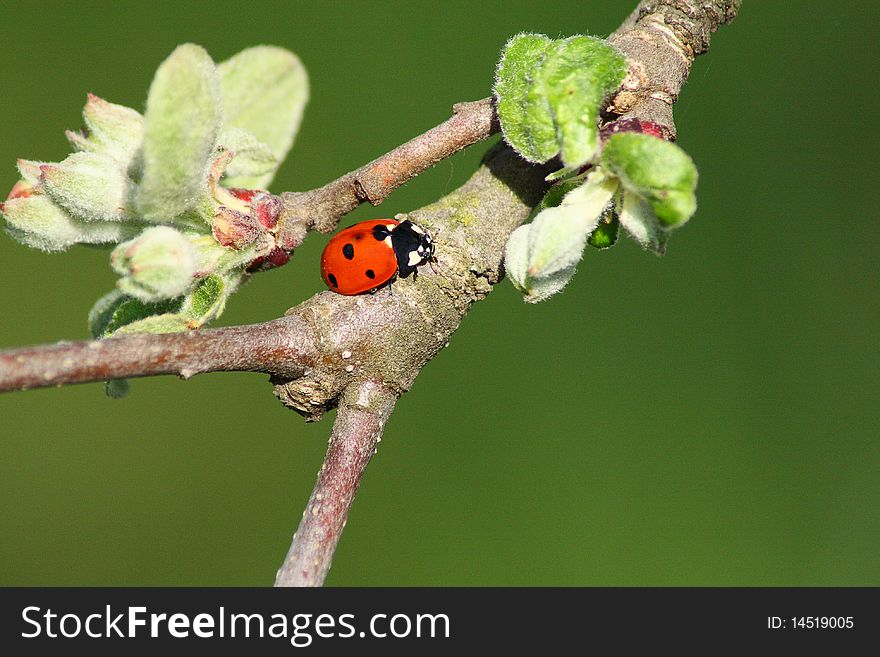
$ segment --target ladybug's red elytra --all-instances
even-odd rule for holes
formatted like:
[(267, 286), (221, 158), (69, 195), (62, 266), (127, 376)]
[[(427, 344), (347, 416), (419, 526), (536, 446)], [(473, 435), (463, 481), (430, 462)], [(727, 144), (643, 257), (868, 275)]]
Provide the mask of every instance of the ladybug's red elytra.
[(377, 219), (358, 223), (341, 231), (332, 237), (324, 249), (321, 259), (321, 272), (323, 280), (332, 291), (345, 295), (354, 295), (375, 290), (398, 276), (405, 278), (416, 272), (418, 267), (432, 258), (435, 247), (430, 237), (422, 228), (408, 220), (401, 222), (391, 219)]

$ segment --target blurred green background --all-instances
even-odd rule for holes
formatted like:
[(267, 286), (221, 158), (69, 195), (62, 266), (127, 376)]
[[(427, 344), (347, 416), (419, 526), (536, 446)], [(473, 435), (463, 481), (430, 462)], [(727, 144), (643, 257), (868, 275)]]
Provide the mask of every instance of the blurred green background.
[[(590, 252), (565, 294), (537, 307), (525, 306), (507, 281), (473, 310), (444, 352), (428, 366), (399, 404), (365, 479), (327, 581), (333, 585), (880, 585), (880, 436), (877, 326), (880, 322), (877, 193), (877, 6), (862, 2), (747, 2), (738, 19), (715, 35), (710, 54), (698, 59), (676, 109), (680, 143), (700, 166), (699, 212), (673, 239), (663, 260), (643, 252), (630, 240), (605, 253)], [(320, 468), (332, 417), (311, 426), (276, 402), (265, 376), (236, 373), (134, 381), (129, 398), (110, 401), (99, 384), (0, 395), (0, 585), (270, 585)], [(62, 130), (79, 127), (86, 91), (142, 110), (152, 72), (178, 43), (202, 43), (218, 61), (259, 42), (295, 50), (311, 72), (312, 98), (296, 146), (273, 184), (274, 191), (309, 189), (349, 171), (448, 117), (452, 103), (488, 96), (497, 53), (509, 35), (526, 29), (555, 36), (613, 31), (636, 1), (596, 0), (547, 9), (534, 2), (4, 3), (0, 47), (0, 190), (16, 182), (15, 157), (58, 161), (69, 151)], [(41, 255), (0, 234), (0, 348), (86, 337), (85, 312), (114, 282), (105, 252), (79, 247), (66, 254)], [(270, 320), (321, 289), (317, 259), (328, 237), (313, 234), (287, 267), (257, 276), (229, 303), (222, 325)], [(413, 209), (458, 186), (472, 173), (487, 145), (481, 144), (440, 165), (392, 195), (380, 210), (360, 208), (345, 223)]]

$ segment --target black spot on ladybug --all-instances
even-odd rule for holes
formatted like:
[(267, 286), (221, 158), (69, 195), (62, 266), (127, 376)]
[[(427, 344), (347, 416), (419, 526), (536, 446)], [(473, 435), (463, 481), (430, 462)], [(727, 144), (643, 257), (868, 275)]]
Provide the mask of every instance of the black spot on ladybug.
[(358, 241), (362, 240), (364, 236), (362, 233), (357, 233), (354, 237), (355, 240)]
[(386, 226), (382, 224), (373, 227), (373, 235), (376, 240), (381, 241), (385, 240), (390, 234), (390, 232)]
[(351, 260), (354, 258), (354, 246), (350, 243), (346, 243), (342, 249), (342, 253), (346, 259)]
[(373, 279), (375, 278), (375, 272), (371, 269), (367, 269), (369, 270), (366, 270), (365, 274), (368, 278)]
[(334, 287), (338, 287), (338, 283), (336, 277), (331, 273), (328, 274), (328, 279), (332, 286)]

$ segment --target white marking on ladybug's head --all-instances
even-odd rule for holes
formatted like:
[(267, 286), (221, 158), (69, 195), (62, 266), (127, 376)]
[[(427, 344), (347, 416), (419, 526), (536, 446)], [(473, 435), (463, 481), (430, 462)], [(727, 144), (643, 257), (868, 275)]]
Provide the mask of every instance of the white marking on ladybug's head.
[(421, 235), (425, 235), (425, 232), (421, 227), (414, 223), (411, 223), (411, 227), (413, 231)]
[(420, 249), (418, 249), (409, 253), (408, 263), (410, 267), (419, 265), (424, 259), (422, 253), (420, 253)]
[(393, 248), (391, 236), (390, 235), (383, 240), (383, 241), (389, 248)]

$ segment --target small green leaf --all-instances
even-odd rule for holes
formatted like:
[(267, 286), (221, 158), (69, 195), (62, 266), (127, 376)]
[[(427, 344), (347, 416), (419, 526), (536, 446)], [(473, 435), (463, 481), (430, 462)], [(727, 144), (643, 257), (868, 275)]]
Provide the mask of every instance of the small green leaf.
[(88, 323), (89, 331), (92, 337), (97, 339), (105, 336), (107, 328), (113, 320), (114, 315), (119, 307), (129, 299), (124, 293), (116, 289), (99, 298), (92, 307), (88, 315)]
[(525, 302), (537, 303), (561, 291), (572, 277), (582, 257), (587, 238), (594, 230), (619, 186), (616, 179), (607, 176), (600, 170), (595, 170), (583, 181), (568, 181), (552, 187), (539, 206), (539, 211), (532, 223), (519, 228), (509, 237), (505, 254), (505, 267), (514, 285), (526, 295)]
[(70, 155), (59, 164), (45, 164), (41, 167), (42, 175), (41, 180), (48, 195), (72, 215), (85, 221), (125, 221), (135, 218), (130, 203), (136, 188), (116, 159), (103, 153), (91, 152), (78, 152)]
[(598, 225), (588, 239), (588, 244), (600, 250), (604, 250), (610, 248), (616, 244), (619, 234), (619, 218), (617, 212), (617, 204), (615, 200), (611, 201), (603, 212), (602, 216)]
[(207, 195), (207, 181), (221, 121), (220, 87), (215, 66), (208, 55), (200, 46), (185, 44), (177, 48), (159, 67), (151, 85), (146, 106), (143, 152), (144, 170), (137, 197), (138, 208), (147, 220), (165, 223), (200, 204)]
[[(123, 298), (112, 301), (112, 314), (109, 307), (102, 313), (101, 321), (105, 321), (103, 332), (100, 337), (107, 337), (114, 334), (122, 328), (142, 321), (148, 318), (170, 314), (179, 309), (181, 303), (179, 299), (157, 303), (146, 303), (124, 294)], [(106, 295), (96, 303), (97, 307), (111, 295)], [(99, 327), (98, 312), (96, 314), (95, 328)], [(109, 314), (109, 318), (105, 315)]]
[(602, 102), (619, 86), (626, 74), (626, 61), (618, 51), (603, 40), (587, 36), (577, 36), (555, 42), (541, 66), (539, 75), (553, 113), (561, 159), (566, 167), (578, 167), (592, 159), (598, 147), (598, 117)]
[(529, 241), (530, 223), (519, 227), (512, 233), (508, 239), (505, 250), (505, 258), (504, 262), (507, 275), (515, 287), (523, 293), (528, 293), (528, 277)]
[(605, 177), (599, 172), (594, 172), (585, 182), (565, 195), (559, 206), (544, 209), (533, 220), (529, 238), (529, 262), (528, 273), (531, 278), (537, 279), (549, 276), (561, 270), (575, 267), (582, 257), (587, 238), (597, 225), (605, 208), (616, 190), (617, 181)]
[(41, 168), (46, 162), (33, 161), (22, 159), (17, 159), (17, 168), (23, 180), (32, 186), (36, 186), (39, 182), (40, 176), (42, 175)]
[(575, 180), (567, 180), (556, 184), (550, 187), (550, 188), (535, 209), (535, 214), (539, 213), (545, 209), (552, 207), (556, 207), (560, 205), (567, 194), (583, 184), (583, 179), (577, 179)]
[(660, 223), (667, 228), (678, 226), (687, 221), (696, 210), (696, 200), (697, 170), (691, 158), (678, 146), (654, 136), (630, 132), (613, 134), (606, 142), (601, 158), (603, 166), (620, 178), (625, 188), (648, 202)]
[(157, 226), (147, 229), (135, 239), (119, 244), (111, 255), (111, 264), (116, 272), (123, 277), (116, 284), (124, 292), (145, 302), (153, 302), (180, 296), (192, 287), (198, 267), (198, 254), (184, 235), (169, 226)]
[(294, 54), (282, 48), (270, 46), (257, 46), (243, 51), (218, 65), (224, 118), (227, 126), (244, 130), (267, 147), (274, 156), (276, 164), (267, 172), (259, 174), (228, 173), (224, 183), (227, 187), (267, 188), (273, 177), (278, 164), (283, 161), (293, 144), (309, 95), (309, 82), (305, 68)]
[(240, 178), (258, 177), (274, 171), (278, 165), (278, 161), (270, 148), (258, 140), (251, 133), (235, 127), (223, 129), (218, 141), (225, 148), (234, 153), (234, 158), (226, 167), (224, 172), (225, 180)]
[(542, 163), (559, 154), (564, 164), (563, 173), (550, 174), (553, 180), (590, 162), (598, 148), (598, 116), (605, 98), (618, 88), (627, 73), (626, 60), (618, 51), (604, 40), (586, 36), (579, 36), (553, 41), (543, 35), (523, 34), (510, 39), (503, 52), (496, 74), (495, 91), (498, 115), (505, 138), (526, 160)]
[(126, 379), (113, 379), (105, 382), (105, 393), (110, 397), (114, 399), (121, 399), (128, 395), (130, 391), (130, 382)]
[(222, 311), (225, 304), (227, 287), (222, 277), (213, 273), (201, 281), (184, 302), (181, 312), (188, 315), (200, 325), (219, 315)]
[(545, 162), (559, 152), (556, 131), (546, 93), (538, 80), (540, 66), (553, 43), (548, 37), (538, 34), (519, 34), (510, 39), (504, 49), (497, 69), (494, 90), (497, 100), (497, 111), (505, 139), (512, 146), (528, 161)]
[(191, 328), (188, 317), (184, 315), (175, 313), (153, 315), (134, 321), (119, 328), (113, 335), (122, 335), (138, 333), (149, 333), (153, 334), (181, 332)]
[(30, 196), (10, 199), (3, 203), (0, 212), (7, 222), (7, 231), (14, 239), (27, 246), (47, 251), (62, 251), (77, 243), (92, 244), (116, 243), (131, 236), (139, 228), (116, 222), (84, 222), (73, 218), (44, 194), (34, 194)]
[(138, 112), (128, 107), (108, 102), (90, 93), (83, 114), (84, 120), (90, 132), (88, 138), (76, 132), (67, 132), (69, 141), (79, 150), (97, 152), (101, 152), (113, 157), (122, 165), (124, 170), (128, 170), (139, 156), (144, 137), (144, 117)]
[(528, 292), (524, 298), (525, 303), (536, 304), (562, 291), (576, 272), (576, 266), (562, 268), (550, 275), (537, 279), (530, 279)]
[(645, 248), (661, 256), (665, 252), (666, 234), (660, 225), (649, 204), (631, 190), (624, 190), (622, 207), (619, 213), (619, 221), (626, 231), (640, 244)]

